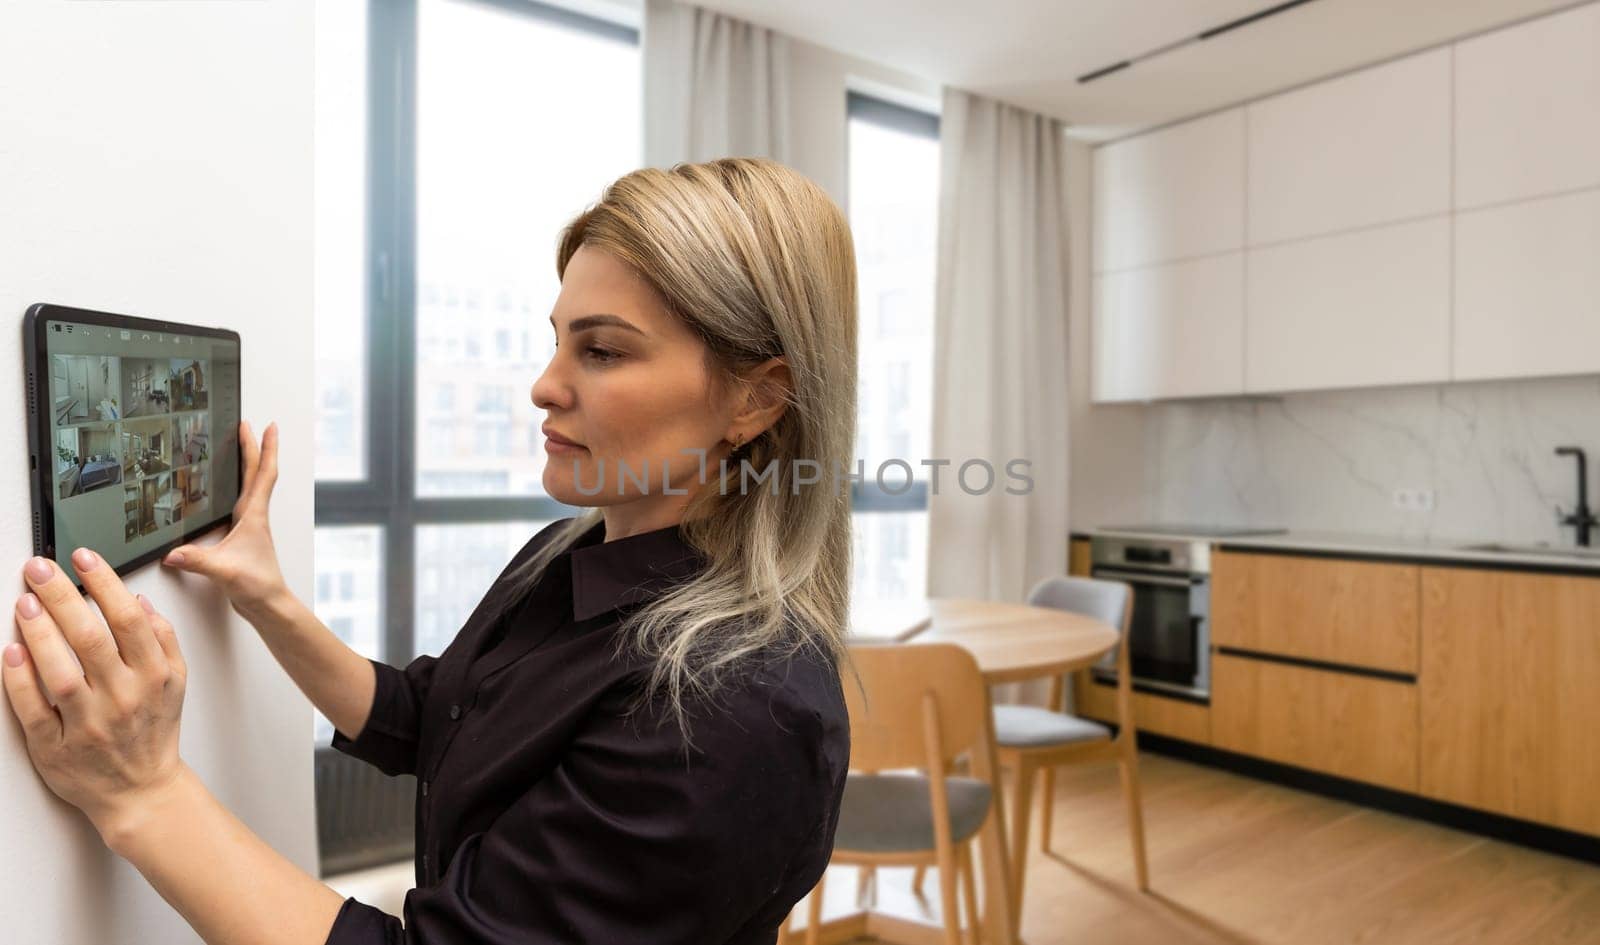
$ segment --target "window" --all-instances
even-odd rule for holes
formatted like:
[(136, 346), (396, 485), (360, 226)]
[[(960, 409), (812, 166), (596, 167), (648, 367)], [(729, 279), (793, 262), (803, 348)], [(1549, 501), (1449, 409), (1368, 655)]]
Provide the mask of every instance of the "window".
[[(416, 266), (418, 283), (450, 287), (445, 306), (422, 304), (416, 309), (414, 384), (420, 399), (438, 385), (469, 377), (479, 386), (471, 405), (509, 432), (474, 435), (449, 444), (420, 443), (416, 459), (418, 498), (471, 494), (481, 489), (457, 477), (430, 475), (468, 470), (501, 473), (485, 487), (500, 495), (539, 495), (544, 456), (539, 450), (532, 461), (509, 448), (535, 431), (543, 417), (530, 402), (531, 384), (555, 351), (547, 315), (559, 289), (553, 257), (560, 226), (597, 199), (606, 183), (642, 164), (640, 56), (636, 32), (531, 3), (514, 5), (480, 0), (419, 0), (417, 77)], [(440, 339), (460, 340), (460, 349), (446, 349)], [(527, 348), (511, 339), (532, 334)]]
[(464, 525), (433, 525), (418, 527), (416, 548), (417, 570), (424, 576), (416, 602), (417, 623), (422, 630), (417, 637), (417, 652), (435, 655), (442, 652), (509, 560), (531, 536), (551, 522), (545, 520)]
[[(383, 528), (375, 526), (317, 526), (314, 537), (314, 558), (318, 575), (314, 610), (318, 617), (345, 642), (363, 656), (377, 659), (380, 655), (379, 623), (381, 603), (378, 598), (383, 560)], [(318, 712), (315, 716), (315, 736), (318, 745), (326, 745), (332, 740), (332, 725)]]
[[(559, 289), (553, 263), (559, 228), (599, 196), (605, 184), (642, 163), (640, 51), (636, 29), (530, 0), (387, 0), (316, 4), (317, 371), (316, 612), (362, 655), (399, 666), (447, 645), (509, 558), (544, 524), (579, 513), (542, 494), (542, 437), (528, 391), (555, 349), (547, 316)], [(318, 755), (318, 809), (393, 808), (405, 816), (381, 827), (403, 840), (411, 834), (410, 806), (323, 797), (351, 779), (322, 774), (338, 755), (323, 747)], [(336, 838), (340, 817), (318, 818), (323, 861), (349, 865), (377, 847), (369, 835)], [(315, 737), (326, 747), (333, 728), (319, 717)]]
[[(939, 187), (939, 117), (853, 92), (848, 93), (848, 214), (856, 245), (860, 306), (857, 459), (864, 461), (865, 481), (857, 487), (854, 504), (854, 597), (865, 599), (920, 597), (925, 594), (927, 509), (926, 470), (920, 461), (930, 457), (933, 326)], [(878, 466), (894, 459), (909, 465), (916, 480), (906, 489), (904, 467), (886, 467), (883, 490), (875, 482)]]
[(512, 402), (511, 387), (504, 385), (479, 385), (476, 411), (481, 414), (503, 414), (509, 416), (512, 410)]

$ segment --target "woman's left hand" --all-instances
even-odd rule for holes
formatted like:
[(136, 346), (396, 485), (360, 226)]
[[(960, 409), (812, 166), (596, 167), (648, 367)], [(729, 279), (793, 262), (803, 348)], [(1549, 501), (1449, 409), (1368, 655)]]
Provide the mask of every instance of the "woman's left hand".
[(23, 570), (31, 592), (18, 599), (15, 614), (25, 642), (5, 647), (0, 672), (11, 706), (21, 722), (31, 760), (54, 793), (84, 811), (104, 837), (126, 825), (173, 784), (185, 767), (179, 755), (179, 726), (187, 672), (172, 626), (141, 596), (131, 595), (113, 569), (93, 551), (82, 547), (73, 554), (74, 569), (106, 619), (102, 621), (71, 580), (54, 562), (36, 556)]

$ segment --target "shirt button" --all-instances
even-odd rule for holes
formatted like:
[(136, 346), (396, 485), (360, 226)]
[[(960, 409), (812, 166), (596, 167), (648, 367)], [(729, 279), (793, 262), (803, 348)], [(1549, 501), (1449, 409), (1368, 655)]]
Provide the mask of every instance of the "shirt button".
[(427, 854), (422, 855), (422, 866), (425, 876), (428, 870), (429, 862), (429, 858)]
[(451, 704), (449, 711), (450, 719), (455, 720), (459, 719), (461, 712), (460, 706), (457, 704)]
[(429, 785), (427, 781), (423, 781), (421, 784), (421, 790), (422, 796), (427, 797), (429, 792)]

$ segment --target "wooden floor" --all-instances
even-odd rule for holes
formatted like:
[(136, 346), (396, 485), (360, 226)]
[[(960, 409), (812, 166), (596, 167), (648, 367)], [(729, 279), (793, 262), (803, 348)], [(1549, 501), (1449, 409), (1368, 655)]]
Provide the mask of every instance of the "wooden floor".
[[(1202, 943), (1406, 943), (1600, 943), (1600, 867), (1156, 755), (1141, 756), (1152, 892), (1144, 896), (1135, 890), (1121, 797), (1113, 765), (1058, 771), (1052, 855), (1039, 851), (1035, 819), (1021, 934), (1028, 945), (1086, 942), (1124, 945)], [(880, 870), (877, 903), (886, 911), (935, 918), (938, 900), (937, 873), (929, 870), (922, 900), (911, 895), (910, 869)], [(854, 911), (856, 873), (843, 867), (830, 870), (824, 915)], [(804, 903), (796, 909), (796, 930), (803, 926)]]

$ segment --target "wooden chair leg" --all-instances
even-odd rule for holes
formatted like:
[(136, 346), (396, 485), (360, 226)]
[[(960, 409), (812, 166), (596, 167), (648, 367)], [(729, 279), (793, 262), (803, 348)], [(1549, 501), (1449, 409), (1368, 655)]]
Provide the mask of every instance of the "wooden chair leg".
[(822, 913), (822, 908), (825, 892), (826, 872), (824, 872), (811, 892), (808, 904), (808, 919), (805, 934), (805, 945), (819, 945), (820, 941)]
[(1046, 853), (1050, 853), (1050, 847), (1053, 825), (1055, 766), (1046, 766), (1041, 771), (1041, 850)]
[(952, 844), (938, 851), (938, 861), (941, 907), (941, 913), (944, 923), (946, 945), (962, 945), (962, 935), (961, 920), (957, 897), (958, 871), (958, 845)]
[(1027, 853), (1027, 837), (1031, 815), (1032, 792), (1036, 768), (1023, 756), (1014, 773), (1013, 801), (1008, 812), (1012, 829), (1010, 851), (1012, 860), (1010, 874), (1012, 885), (1012, 913), (1020, 924)]
[(922, 888), (927, 868), (922, 865), (915, 866), (912, 882), (913, 890), (920, 896), (923, 892)]
[(1123, 790), (1128, 810), (1129, 825), (1138, 887), (1141, 891), (1149, 891), (1149, 882), (1142, 812), (1142, 801), (1138, 775), (1138, 762), (1136, 745), (1131, 740), (1125, 741), (1119, 765)]
[(960, 848), (959, 868), (961, 875), (965, 913), (965, 925), (970, 931), (970, 945), (981, 945), (981, 920), (977, 904), (974, 873), (971, 851), (974, 840), (962, 844)]
[(877, 875), (875, 866), (863, 865), (859, 867), (856, 897), (858, 906), (868, 907), (876, 901), (876, 887)]

